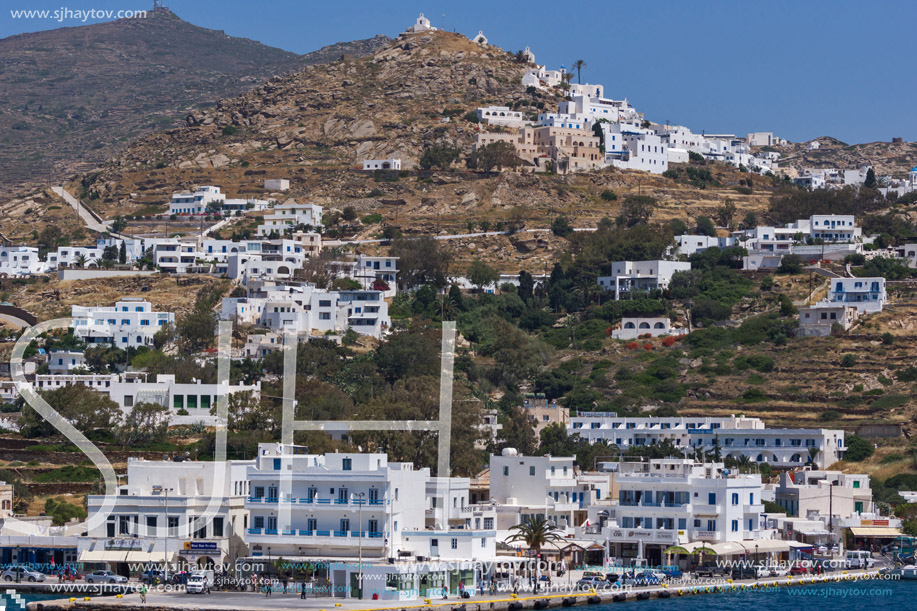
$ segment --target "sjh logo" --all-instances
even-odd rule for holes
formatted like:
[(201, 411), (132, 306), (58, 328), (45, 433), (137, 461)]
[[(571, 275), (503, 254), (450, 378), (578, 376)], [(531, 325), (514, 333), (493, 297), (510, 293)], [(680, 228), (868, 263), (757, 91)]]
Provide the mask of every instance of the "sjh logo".
[(25, 611), (27, 607), (24, 598), (13, 589), (7, 589), (1, 597), (0, 595), (0, 611), (8, 611), (20, 610)]

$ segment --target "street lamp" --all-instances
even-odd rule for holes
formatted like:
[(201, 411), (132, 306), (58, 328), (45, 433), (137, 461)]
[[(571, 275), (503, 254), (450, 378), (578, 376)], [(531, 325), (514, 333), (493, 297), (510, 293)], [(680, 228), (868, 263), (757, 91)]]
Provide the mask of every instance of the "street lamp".
[(162, 487), (165, 494), (164, 508), (165, 518), (165, 527), (163, 530), (164, 535), (163, 540), (163, 581), (168, 583), (168, 551), (169, 525), (168, 498), (168, 494), (173, 488)]
[(358, 576), (359, 598), (363, 600), (362, 561), (362, 539), (363, 535), (362, 526), (362, 512), (363, 500), (365, 496), (365, 492), (360, 492), (355, 494), (356, 497), (360, 499), (358, 505)]
[(755, 544), (755, 563), (757, 566), (758, 562), (758, 544)]

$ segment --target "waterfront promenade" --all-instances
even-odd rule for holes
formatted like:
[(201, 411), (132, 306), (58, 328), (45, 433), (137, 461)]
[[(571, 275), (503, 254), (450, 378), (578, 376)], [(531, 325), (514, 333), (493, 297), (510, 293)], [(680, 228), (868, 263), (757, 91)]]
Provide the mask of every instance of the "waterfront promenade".
[(602, 591), (566, 591), (541, 594), (521, 593), (516, 597), (502, 593), (462, 599), (457, 598), (402, 601), (359, 600), (331, 597), (300, 599), (298, 594), (275, 593), (271, 596), (250, 592), (214, 592), (210, 594), (188, 594), (182, 591), (165, 592), (149, 591), (146, 604), (141, 603), (138, 594), (130, 594), (120, 598), (110, 596), (52, 600), (29, 604), (29, 609), (35, 611), (91, 611), (99, 609), (106, 611), (138, 611), (142, 609), (156, 609), (230, 611), (312, 610), (317, 611), (356, 610), (361, 611), (430, 608), (470, 611), (520, 611), (529, 609), (609, 603), (623, 595), (625, 601), (684, 596), (713, 595), (740, 591), (746, 589), (771, 589), (825, 583), (883, 579), (878, 570), (863, 571), (842, 571), (816, 576), (774, 577), (752, 580), (705, 579), (700, 582), (690, 581), (675, 582), (661, 586), (613, 588)]

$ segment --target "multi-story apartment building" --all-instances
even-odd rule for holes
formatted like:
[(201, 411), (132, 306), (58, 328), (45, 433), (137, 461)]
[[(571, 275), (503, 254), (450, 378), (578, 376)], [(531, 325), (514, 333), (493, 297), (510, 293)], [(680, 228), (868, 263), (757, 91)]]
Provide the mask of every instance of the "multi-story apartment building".
[(153, 335), (165, 325), (175, 321), (174, 313), (153, 311), (151, 303), (140, 298), (125, 297), (112, 306), (104, 306), (90, 307), (73, 305), (71, 310), (73, 333), (88, 343), (110, 343), (120, 348), (152, 344)]
[(700, 451), (712, 456), (719, 452), (721, 457), (767, 463), (773, 467), (798, 468), (811, 461), (820, 466), (828, 466), (843, 458), (846, 449), (843, 430), (815, 429), (792, 429), (766, 428), (760, 419), (740, 416), (720, 417), (620, 417), (612, 412), (583, 412), (571, 418), (567, 431), (591, 442), (602, 441), (620, 448), (660, 444), (668, 441), (686, 453)]
[(543, 394), (527, 394), (524, 399), (522, 407), (524, 412), (532, 425), (537, 436), (540, 436), (542, 430), (549, 425), (556, 424), (566, 427), (569, 420), (569, 409), (558, 404), (556, 400), (547, 400)]
[(620, 299), (622, 294), (637, 291), (666, 290), (674, 273), (680, 271), (690, 271), (691, 267), (690, 262), (658, 260), (651, 261), (619, 261), (611, 263), (611, 275), (598, 277), (598, 284), (603, 290), (614, 291), (615, 299)]
[(496, 511), (498, 537), (506, 535), (511, 527), (537, 516), (541, 516), (554, 522), (559, 528), (571, 530), (585, 520), (589, 505), (608, 496), (610, 488), (609, 476), (601, 474), (584, 474), (575, 467), (573, 457), (531, 456), (520, 456), (513, 448), (507, 448), (499, 455), (490, 455), (490, 500)]
[(203, 256), (196, 242), (185, 241), (176, 239), (164, 239), (151, 243), (150, 248), (154, 265), (162, 271), (172, 273), (188, 273)]
[(214, 564), (230, 564), (237, 558), (246, 556), (248, 552), (244, 537), (248, 517), (243, 503), (248, 491), (246, 471), (254, 461), (191, 461), (182, 459), (157, 461), (129, 458), (127, 468), (127, 482), (119, 486), (117, 495), (89, 495), (87, 499), (90, 524), (94, 523), (93, 516), (103, 511), (107, 518), (88, 530), (79, 542), (79, 561), (88, 568), (109, 567), (122, 575), (135, 574), (146, 565), (168, 563), (170, 572), (198, 568), (212, 568)]
[(787, 510), (788, 514), (804, 518), (814, 514), (822, 516), (830, 516), (833, 526), (837, 526), (840, 520), (852, 517), (858, 514), (873, 513), (875, 510), (869, 476), (864, 474), (848, 474), (837, 471), (831, 471), (802, 469), (781, 474), (780, 481), (775, 490), (775, 501)]
[(763, 530), (762, 517), (764, 510), (761, 498), (762, 486), (759, 474), (732, 474), (720, 463), (701, 463), (685, 459), (662, 459), (645, 462), (622, 462), (617, 465), (618, 502), (614, 509), (614, 520), (605, 524), (602, 532), (605, 536), (609, 559), (612, 563), (662, 565), (665, 557), (664, 550), (671, 545), (696, 541), (711, 543), (766, 538), (767, 532)]
[[(328, 563), (327, 576), (337, 597), (407, 600), (429, 595), (457, 591), (460, 582), (472, 588), (479, 575), (468, 562), (495, 557), (494, 530), (453, 528), (461, 522), (462, 503), (467, 501), (468, 481), (432, 478), (428, 469), (415, 469), (411, 463), (390, 463), (384, 454), (309, 454), (306, 448), (280, 444), (261, 444), (255, 464), (248, 469), (250, 495), (244, 503), (249, 515), (247, 539), (252, 557), (285, 556)], [(396, 562), (400, 558), (411, 558), (411, 563)]]

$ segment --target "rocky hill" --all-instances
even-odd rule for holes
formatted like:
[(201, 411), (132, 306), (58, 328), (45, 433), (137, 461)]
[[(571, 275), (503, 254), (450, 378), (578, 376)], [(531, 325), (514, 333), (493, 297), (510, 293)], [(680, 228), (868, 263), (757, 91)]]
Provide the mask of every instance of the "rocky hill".
[(306, 66), (374, 52), (390, 40), (385, 37), (335, 44), (303, 56), (190, 24), (168, 11), (158, 11), (139, 18), (18, 35), (0, 40), (0, 168), (0, 184), (9, 189), (17, 185), (41, 183), (97, 166), (127, 142), (140, 135), (173, 126), (194, 109), (208, 106), (221, 97), (236, 95), (276, 75), (290, 72)]
[(888, 175), (898, 178), (904, 177), (911, 168), (917, 165), (917, 142), (877, 142), (849, 145), (832, 137), (821, 137), (814, 140), (819, 143), (819, 147), (813, 150), (809, 149), (809, 142), (792, 144), (775, 148), (782, 154), (781, 167), (789, 166), (800, 170), (804, 168), (829, 168), (852, 169), (868, 165), (872, 165), (878, 175)]

